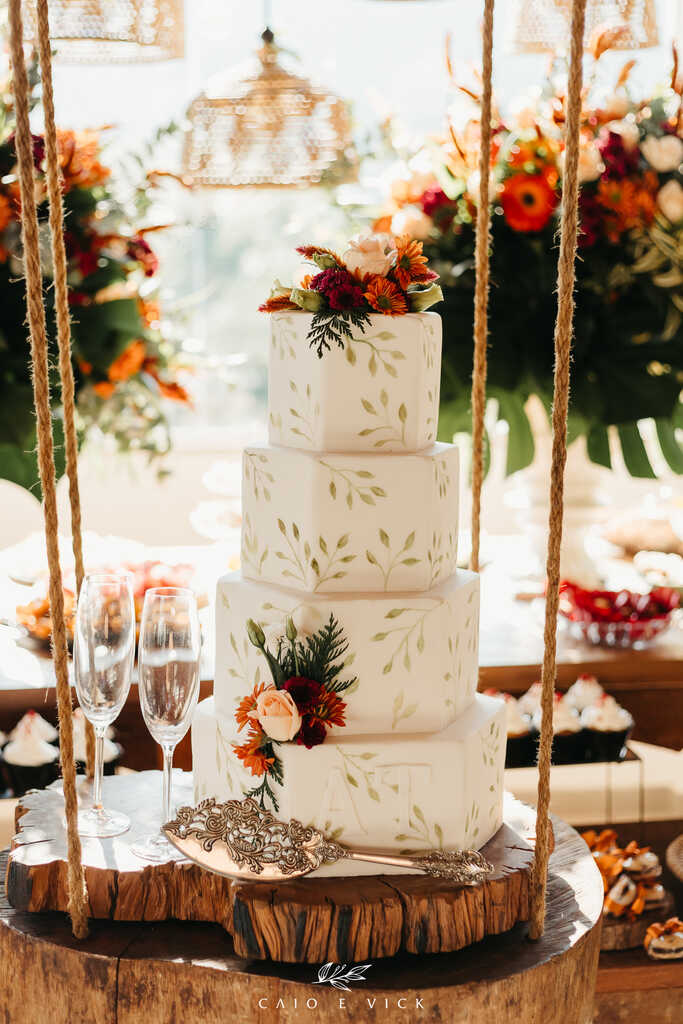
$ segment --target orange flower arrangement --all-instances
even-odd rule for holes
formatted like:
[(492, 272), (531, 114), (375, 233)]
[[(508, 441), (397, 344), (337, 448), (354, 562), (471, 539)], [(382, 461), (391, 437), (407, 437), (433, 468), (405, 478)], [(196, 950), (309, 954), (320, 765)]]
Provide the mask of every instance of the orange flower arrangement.
[(428, 262), (422, 251), (423, 247), (422, 243), (415, 240), (411, 240), (409, 236), (402, 236), (396, 240), (397, 255), (394, 270), (394, 275), (399, 285), (405, 290), (412, 282), (425, 279), (425, 269)]
[(262, 776), (275, 764), (275, 755), (269, 756), (266, 750), (262, 747), (264, 735), (259, 727), (251, 727), (249, 735), (249, 739), (241, 745), (234, 745), (235, 754), (243, 763), (245, 768), (249, 769), (252, 775), (258, 777)]
[(58, 152), (65, 190), (75, 187), (88, 188), (103, 184), (109, 177), (111, 173), (110, 169), (101, 164), (98, 159), (100, 144), (98, 135), (91, 132), (77, 133), (73, 131), (58, 130), (57, 137)]
[(145, 360), (146, 350), (144, 341), (137, 339), (130, 344), (114, 361), (110, 366), (108, 372), (109, 381), (116, 383), (127, 380), (140, 371)]
[(405, 314), (408, 310), (405, 297), (397, 285), (388, 279), (376, 275), (371, 278), (367, 286), (364, 296), (371, 308), (380, 313), (392, 316)]

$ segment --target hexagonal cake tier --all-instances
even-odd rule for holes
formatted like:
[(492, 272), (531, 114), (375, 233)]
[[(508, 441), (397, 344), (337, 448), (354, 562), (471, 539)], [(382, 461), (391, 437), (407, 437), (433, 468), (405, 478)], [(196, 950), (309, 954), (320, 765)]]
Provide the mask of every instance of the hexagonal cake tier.
[(249, 617), (262, 627), (272, 650), (283, 635), (286, 616), (291, 615), (301, 636), (316, 632), (334, 613), (349, 644), (342, 677), (358, 679), (343, 695), (346, 706), (344, 727), (332, 726), (331, 734), (428, 732), (446, 727), (473, 702), (477, 681), (479, 577), (462, 569), (445, 581), (424, 593), (306, 595), (271, 584), (244, 580), (237, 573), (224, 576), (218, 583), (216, 618), (217, 649), (214, 693), (218, 710), (236, 727), (234, 716), (238, 702), (260, 684), (271, 682), (268, 666), (260, 651), (248, 641), (245, 623)]
[(439, 397), (441, 342), (441, 319), (434, 313), (422, 313), (390, 318), (382, 315), (370, 315), (370, 326), (342, 348), (335, 347), (319, 360), (310, 349), (307, 338), (313, 316), (303, 312), (285, 312), (272, 315), (269, 369), (269, 441), (274, 444), (320, 451), (417, 451), (436, 440)]
[(266, 580), (313, 593), (360, 591), (424, 591), (452, 573), (456, 567), (458, 519), (458, 450), (452, 445), (436, 444), (420, 452), (408, 454), (314, 453), (273, 447), (245, 449), (243, 460), (243, 501), (242, 570), (244, 577)]
[[(502, 783), (505, 752), (505, 711), (502, 702), (479, 694), (469, 709), (447, 728), (437, 732), (401, 735), (331, 736), (323, 744), (310, 750), (296, 744), (280, 744), (278, 751), (282, 761), (283, 784), (274, 786), (280, 819), (293, 818), (312, 825), (347, 844), (389, 853), (409, 849), (482, 847), (502, 824)], [(193, 726), (192, 739), (196, 802), (210, 795), (222, 800), (241, 797), (256, 781), (234, 754), (229, 728), (210, 697), (199, 705)], [(313, 873), (317, 875), (377, 874), (376, 865), (342, 861)]]

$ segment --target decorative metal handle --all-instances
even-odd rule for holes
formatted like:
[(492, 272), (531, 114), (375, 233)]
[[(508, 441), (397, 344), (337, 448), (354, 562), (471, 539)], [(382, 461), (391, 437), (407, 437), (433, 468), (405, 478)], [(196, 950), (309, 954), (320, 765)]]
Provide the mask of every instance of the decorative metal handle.
[(345, 848), (345, 858), (354, 860), (420, 871), (433, 877), (437, 877), (461, 884), (478, 884), (495, 869), (480, 853), (470, 850), (449, 851), (431, 850), (424, 854), (414, 855), (385, 855), (359, 850)]

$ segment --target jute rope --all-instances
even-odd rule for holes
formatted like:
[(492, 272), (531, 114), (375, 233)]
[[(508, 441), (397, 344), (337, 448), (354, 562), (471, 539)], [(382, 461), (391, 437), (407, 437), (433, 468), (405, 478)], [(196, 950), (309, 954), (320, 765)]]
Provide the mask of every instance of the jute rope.
[[(75, 392), (71, 353), (71, 328), (68, 299), (67, 266), (63, 228), (62, 178), (59, 163), (55, 117), (48, 5), (47, 0), (37, 0), (37, 39), (41, 74), (46, 154), (46, 174), (49, 202), (49, 219), (54, 277), (55, 301), (59, 363), (65, 439), (66, 469), (69, 487), (72, 540), (76, 580), (76, 594), (79, 595), (84, 573), (81, 510), (77, 468), (78, 444), (75, 423)], [(86, 754), (88, 775), (93, 775), (95, 741), (92, 726), (86, 721)]]
[(481, 136), (479, 156), (479, 201), (476, 219), (475, 263), (476, 269), (474, 305), (474, 352), (471, 399), (472, 411), (472, 499), (470, 568), (475, 572), (479, 571), (480, 525), (484, 456), (484, 420), (486, 400), (487, 348), (488, 319), (487, 315), (489, 284), (490, 225), (491, 219), (489, 197), (491, 138), (493, 25), (494, 0), (485, 0), (482, 40), (482, 65), (483, 85), (481, 105)]
[(546, 567), (547, 586), (544, 634), (544, 654), (541, 679), (542, 683), (541, 705), (542, 713), (538, 761), (538, 786), (535, 858), (533, 865), (530, 937), (536, 939), (543, 935), (546, 900), (546, 886), (550, 844), (549, 812), (553, 703), (556, 669), (556, 639), (560, 577), (560, 553), (562, 534), (564, 477), (567, 449), (566, 441), (574, 303), (575, 265), (578, 225), (578, 171), (581, 100), (583, 71), (582, 66), (586, 0), (573, 0), (568, 87), (560, 246), (558, 265), (558, 304), (554, 338), (555, 357), (552, 420), (553, 435), (550, 484), (549, 531)]
[(9, 0), (9, 14), (13, 88), (16, 118), (16, 146), (19, 170), (22, 211), (22, 233), (34, 398), (37, 417), (37, 448), (39, 473), (43, 496), (43, 508), (49, 576), (49, 596), (52, 620), (52, 644), (60, 725), (60, 744), (67, 830), (69, 905), (74, 935), (80, 939), (87, 937), (87, 898), (81, 858), (81, 845), (77, 827), (77, 804), (70, 689), (68, 673), (67, 646), (62, 583), (59, 555), (55, 468), (48, 372), (48, 353), (37, 216), (35, 203), (33, 150), (29, 119), (29, 90), (23, 48), (22, 0)]

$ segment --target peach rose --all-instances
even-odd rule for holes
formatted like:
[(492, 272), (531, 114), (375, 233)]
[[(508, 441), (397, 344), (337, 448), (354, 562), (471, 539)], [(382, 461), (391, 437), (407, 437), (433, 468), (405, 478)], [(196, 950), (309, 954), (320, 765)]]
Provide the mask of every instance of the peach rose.
[(376, 234), (364, 233), (356, 236), (349, 241), (349, 246), (342, 256), (342, 260), (350, 272), (362, 275), (372, 275), (385, 276), (393, 264), (396, 255), (395, 242), (392, 236), (388, 234)]
[(301, 727), (301, 717), (294, 701), (288, 692), (284, 690), (279, 690), (274, 687), (268, 687), (259, 694), (255, 710), (251, 712), (250, 717), (256, 719), (268, 737), (276, 741), (283, 742), (292, 740)]

